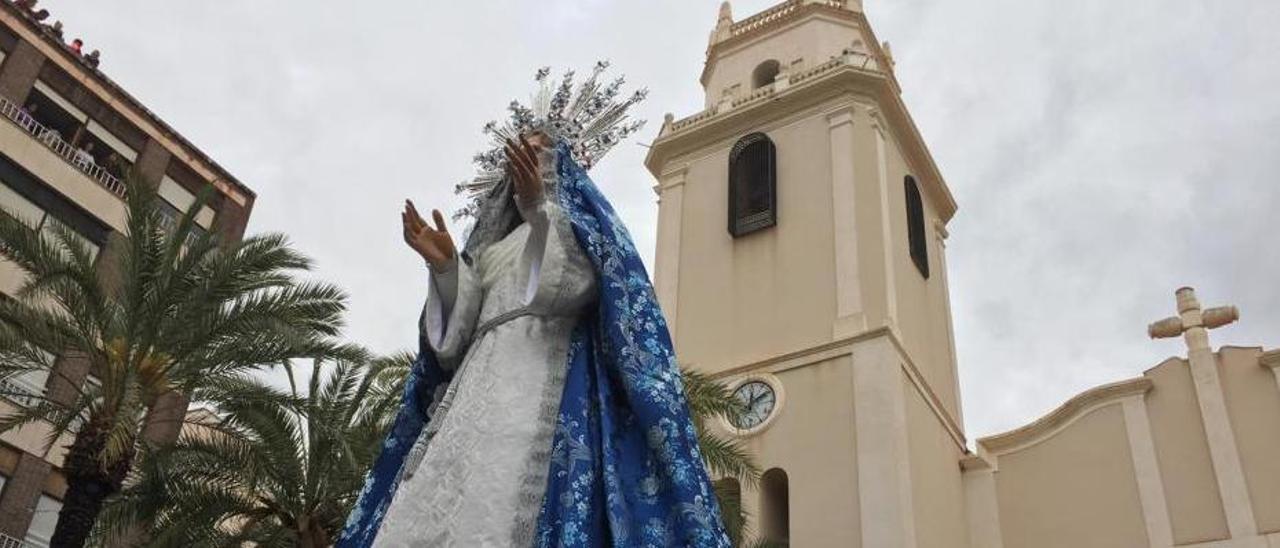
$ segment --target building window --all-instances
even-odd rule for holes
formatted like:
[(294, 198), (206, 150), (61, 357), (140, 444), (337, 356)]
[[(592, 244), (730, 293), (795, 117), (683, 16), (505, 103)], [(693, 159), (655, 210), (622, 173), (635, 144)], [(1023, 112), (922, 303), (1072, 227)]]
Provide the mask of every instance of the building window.
[[(179, 221), (196, 202), (197, 197), (166, 174), (162, 179), (158, 189), (158, 194), (161, 199), (158, 203), (162, 222), (166, 230), (171, 232), (176, 230)], [(185, 243), (189, 246), (198, 238), (207, 233), (212, 223), (215, 213), (209, 206), (203, 205), (195, 217), (193, 225)]]
[(760, 488), (761, 504), (760, 515), (761, 519), (760, 530), (764, 540), (784, 543), (789, 542), (789, 482), (786, 472), (781, 469), (775, 468), (767, 471), (761, 476)]
[(753, 89), (758, 89), (772, 84), (780, 73), (781, 67), (779, 62), (775, 60), (769, 60), (762, 63), (755, 68), (752, 74)]
[[(45, 234), (47, 238), (55, 238), (54, 227), (70, 228), (43, 208), (17, 192), (6, 184), (0, 183), (0, 213), (10, 215), (37, 232)], [(89, 253), (91, 262), (96, 259), (100, 246), (74, 229), (70, 230), (76, 241), (81, 243)]]
[(776, 150), (771, 140), (764, 133), (754, 133), (742, 138), (735, 144), (730, 153), (729, 184), (728, 230), (735, 238), (776, 224)]
[(58, 519), (58, 515), (62, 506), (61, 502), (46, 495), (41, 495), (38, 502), (25, 538), (27, 545), (41, 548), (48, 547)]
[(905, 176), (905, 193), (910, 257), (923, 277), (928, 280), (930, 274), (929, 269), (927, 241), (924, 209), (921, 195), (917, 184), (914, 178), (910, 176)]
[(35, 137), (48, 144), (55, 140), (70, 143), (74, 146), (74, 142), (88, 120), (88, 116), (42, 82), (37, 81), (30, 93), (23, 108), (26, 113), (43, 127)]

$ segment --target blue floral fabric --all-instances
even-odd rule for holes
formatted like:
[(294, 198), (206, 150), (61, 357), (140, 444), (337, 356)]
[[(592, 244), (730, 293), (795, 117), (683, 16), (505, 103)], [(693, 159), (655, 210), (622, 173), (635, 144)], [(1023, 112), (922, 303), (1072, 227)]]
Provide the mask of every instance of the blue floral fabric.
[[(577, 325), (569, 353), (568, 373), (554, 436), (548, 483), (538, 521), (537, 542), (540, 547), (730, 547), (698, 445), (667, 328), (646, 271), (628, 233), (603, 195), (562, 144), (558, 163), (559, 187), (557, 196), (578, 241), (594, 265), (601, 284), (597, 308)], [(338, 548), (370, 547), (397, 486), (406, 455), (429, 418), (424, 406), (438, 385), (449, 380), (423, 343), (405, 392), (403, 405), (339, 541)]]

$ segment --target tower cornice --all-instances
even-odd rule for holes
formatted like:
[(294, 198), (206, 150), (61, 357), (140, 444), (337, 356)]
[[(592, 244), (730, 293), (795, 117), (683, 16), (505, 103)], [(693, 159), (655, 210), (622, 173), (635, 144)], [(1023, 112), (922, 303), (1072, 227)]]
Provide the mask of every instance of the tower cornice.
[(705, 87), (708, 83), (712, 67), (717, 58), (767, 37), (815, 18), (820, 18), (839, 22), (864, 29), (873, 39), (869, 47), (881, 66), (890, 67), (892, 63), (877, 41), (863, 12), (845, 7), (845, 0), (789, 0), (738, 22), (726, 21), (723, 13), (708, 47), (700, 81)]
[(782, 89), (775, 85), (762, 88), (730, 103), (715, 105), (696, 114), (664, 124), (661, 133), (653, 143), (644, 163), (656, 177), (664, 165), (673, 159), (719, 143), (730, 142), (734, 136), (773, 120), (847, 96), (851, 102), (858, 98), (868, 98), (873, 101), (885, 127), (902, 149), (912, 169), (937, 208), (938, 215), (945, 224), (952, 218), (958, 206), (899, 94), (893, 78), (880, 69), (874, 58), (864, 55), (846, 54), (805, 71), (791, 75)]

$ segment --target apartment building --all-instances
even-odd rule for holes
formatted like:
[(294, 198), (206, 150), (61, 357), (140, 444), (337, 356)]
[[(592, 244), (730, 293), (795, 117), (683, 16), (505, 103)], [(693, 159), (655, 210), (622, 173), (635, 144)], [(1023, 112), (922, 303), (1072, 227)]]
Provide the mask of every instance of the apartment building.
[[(176, 220), (210, 184), (218, 190), (196, 219), (201, 230), (213, 231), (230, 241), (241, 239), (255, 200), (254, 193), (97, 68), (97, 56), (84, 56), (62, 41), (60, 27), (44, 24), (42, 16), (18, 3), (0, 2), (0, 204), (39, 231), (60, 224), (71, 228), (95, 250), (97, 264), (102, 265), (121, 248), (126, 217), (122, 178), (131, 171), (147, 184), (157, 185), (171, 218)], [(60, 467), (65, 449), (60, 443), (47, 452), (43, 448), (48, 426), (33, 425), (0, 436), (0, 546), (48, 546), (66, 486)], [(9, 381), (2, 392), (38, 395), (46, 391), (46, 375), (33, 375)], [(0, 298), (13, 293), (24, 275), (12, 264), (0, 262)], [(95, 382), (91, 371), (67, 359), (57, 362), (62, 374), (82, 382)], [(18, 394), (0, 398), (0, 415), (30, 401)], [(178, 416), (187, 411), (183, 403), (171, 410)]]

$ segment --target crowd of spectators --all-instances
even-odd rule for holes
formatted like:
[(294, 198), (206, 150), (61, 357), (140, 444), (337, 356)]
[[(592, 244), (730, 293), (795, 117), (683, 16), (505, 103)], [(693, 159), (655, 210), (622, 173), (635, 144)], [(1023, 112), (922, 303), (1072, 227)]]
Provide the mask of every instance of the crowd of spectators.
[(92, 68), (96, 69), (100, 62), (100, 52), (95, 49), (87, 54), (83, 52), (83, 41), (79, 38), (75, 38), (69, 43), (65, 42), (63, 24), (59, 19), (50, 24), (44, 22), (51, 16), (47, 9), (37, 9), (38, 0), (9, 0), (19, 9), (41, 26), (42, 30), (62, 42), (66, 48), (77, 56), (83, 63)]

